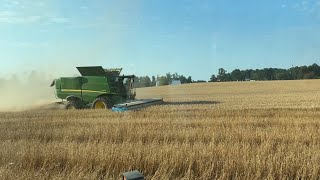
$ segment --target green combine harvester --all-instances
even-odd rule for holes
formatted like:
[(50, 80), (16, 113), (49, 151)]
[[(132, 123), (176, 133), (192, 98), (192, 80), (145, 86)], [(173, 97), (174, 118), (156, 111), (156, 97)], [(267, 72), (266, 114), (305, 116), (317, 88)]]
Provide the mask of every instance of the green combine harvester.
[(51, 87), (55, 86), (56, 97), (62, 100), (61, 104), (64, 104), (66, 109), (82, 109), (86, 108), (101, 109), (111, 109), (114, 111), (120, 112), (139, 108), (163, 102), (163, 99), (151, 99), (135, 100), (136, 92), (134, 86), (134, 75), (120, 75), (122, 68), (104, 69), (100, 66), (92, 66), (88, 67), (76, 67), (82, 76), (76, 77), (63, 77), (56, 79), (52, 82)]

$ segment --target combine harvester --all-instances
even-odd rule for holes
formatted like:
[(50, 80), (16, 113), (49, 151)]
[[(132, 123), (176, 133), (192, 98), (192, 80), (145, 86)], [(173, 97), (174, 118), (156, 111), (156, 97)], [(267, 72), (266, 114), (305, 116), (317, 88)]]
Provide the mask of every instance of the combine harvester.
[(66, 109), (82, 109), (86, 108), (101, 109), (111, 109), (116, 112), (121, 112), (140, 108), (156, 104), (162, 103), (164, 99), (149, 99), (135, 100), (136, 92), (134, 86), (134, 75), (120, 75), (122, 68), (108, 69), (104, 69), (100, 66), (93, 66), (89, 67), (76, 67), (82, 76), (76, 77), (61, 77), (52, 81), (51, 87), (55, 86), (56, 97), (63, 100), (59, 104), (64, 104)]

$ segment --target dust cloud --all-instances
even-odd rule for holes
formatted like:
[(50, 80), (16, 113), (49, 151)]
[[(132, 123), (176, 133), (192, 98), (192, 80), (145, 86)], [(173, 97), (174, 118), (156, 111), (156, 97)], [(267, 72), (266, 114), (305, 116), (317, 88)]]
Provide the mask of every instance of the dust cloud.
[[(57, 30), (52, 30), (42, 27), (45, 33), (47, 30), (56, 40), (43, 39), (41, 46), (34, 42), (27, 47), (15, 47), (14, 52), (19, 52), (19, 56), (15, 56), (9, 54), (5, 61), (19, 62), (18, 67), (4, 69), (5, 72), (0, 71), (0, 111), (18, 111), (49, 104), (60, 100), (55, 98), (54, 89), (50, 87), (51, 82), (56, 78), (74, 76), (79, 74), (75, 67), (80, 66), (95, 66), (99, 65), (105, 67), (118, 67), (117, 64), (124, 64), (127, 62), (123, 56), (128, 39), (129, 40), (130, 32), (134, 30), (134, 25), (139, 19), (139, 3), (135, 3), (123, 0), (116, 3), (109, 4), (103, 1), (98, 1), (99, 12), (97, 18), (93, 18), (94, 22), (79, 21), (75, 19), (61, 26), (66, 35)], [(82, 32), (87, 32), (84, 40)], [(134, 16), (135, 23), (131, 22)]]
[(50, 85), (54, 78), (49, 75), (39, 72), (34, 71), (26, 73), (9, 75), (10, 76), (5, 78), (0, 76), (0, 111), (18, 111), (32, 109), (38, 107), (45, 107), (44, 105), (53, 104), (56, 100), (54, 92), (54, 88), (50, 87)]

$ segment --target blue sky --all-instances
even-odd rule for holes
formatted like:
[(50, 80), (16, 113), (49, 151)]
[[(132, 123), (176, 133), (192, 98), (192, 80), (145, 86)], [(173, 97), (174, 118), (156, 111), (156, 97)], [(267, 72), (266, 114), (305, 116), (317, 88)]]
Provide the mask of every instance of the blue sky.
[(184, 75), (190, 75), (195, 79), (208, 80), (212, 74), (216, 74), (220, 67), (230, 71), (236, 68), (242, 69), (272, 67), (288, 68), (292, 66), (316, 63), (320, 63), (320, 0), (266, 0), (262, 1), (250, 0), (237, 1), (227, 0), (116, 0), (112, 1), (90, 0), (0, 0), (0, 76), (36, 70), (46, 71), (55, 76), (64, 75), (72, 75), (76, 73), (75, 66), (90, 65), (101, 65), (105, 67), (123, 67), (126, 74), (147, 75), (162, 75), (168, 72), (177, 72)]

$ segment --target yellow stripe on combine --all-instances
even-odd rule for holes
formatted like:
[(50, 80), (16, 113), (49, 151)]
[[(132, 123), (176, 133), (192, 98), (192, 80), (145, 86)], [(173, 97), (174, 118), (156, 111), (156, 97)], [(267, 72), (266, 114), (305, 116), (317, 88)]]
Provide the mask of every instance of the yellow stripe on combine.
[(97, 93), (106, 93), (106, 91), (99, 91), (85, 90), (70, 89), (63, 89), (60, 91), (65, 92), (81, 92), (82, 90), (82, 92)]

